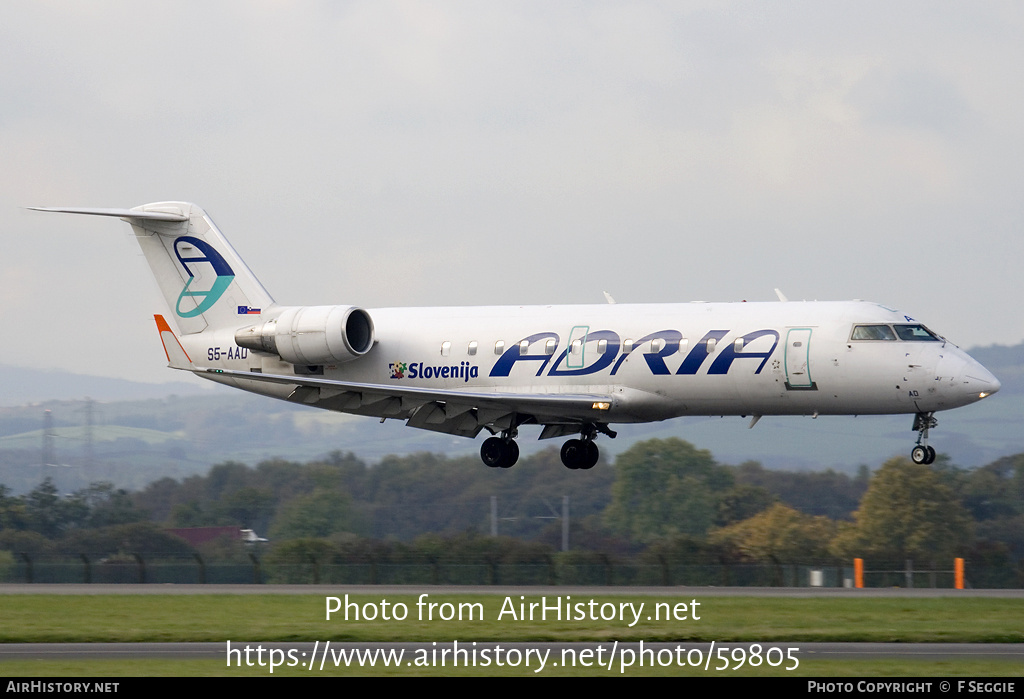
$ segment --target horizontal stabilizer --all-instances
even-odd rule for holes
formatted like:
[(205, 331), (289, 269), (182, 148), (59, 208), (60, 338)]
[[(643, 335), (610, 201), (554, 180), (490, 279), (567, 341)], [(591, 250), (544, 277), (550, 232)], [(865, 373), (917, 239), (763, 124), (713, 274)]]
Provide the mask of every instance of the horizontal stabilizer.
[(105, 216), (116, 217), (125, 219), (150, 220), (173, 222), (183, 222), (188, 220), (188, 215), (154, 211), (142, 211), (134, 209), (102, 208), (74, 208), (52, 207), (26, 207), (32, 210), (50, 212)]

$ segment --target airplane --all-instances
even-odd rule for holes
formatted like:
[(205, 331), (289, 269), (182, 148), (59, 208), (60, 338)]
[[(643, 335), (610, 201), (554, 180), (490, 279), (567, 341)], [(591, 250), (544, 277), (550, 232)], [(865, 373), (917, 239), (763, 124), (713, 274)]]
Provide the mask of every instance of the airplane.
[(933, 413), (974, 403), (1000, 390), (1000, 381), (969, 355), (910, 316), (871, 301), (791, 302), (777, 289), (778, 302), (616, 304), (549, 306), (505, 306), (365, 309), (355, 305), (278, 306), (202, 208), (186, 202), (159, 202), (128, 209), (30, 207), (35, 210), (116, 217), (130, 224), (171, 311), (173, 328), (163, 315), (154, 315), (169, 367), (247, 391), (325, 409), (405, 422), (412, 427), (471, 438), (488, 431), (479, 453), (486, 466), (508, 468), (517, 463), (519, 428), (540, 425), (540, 439), (574, 436), (561, 446), (561, 461), (568, 469), (591, 469), (599, 460), (596, 436), (616, 437), (612, 424), (653, 422), (684, 416), (751, 416), (750, 429), (764, 415), (912, 414), (917, 439), (910, 456), (918, 464), (933, 463), (936, 453), (927, 438), (937, 423)]

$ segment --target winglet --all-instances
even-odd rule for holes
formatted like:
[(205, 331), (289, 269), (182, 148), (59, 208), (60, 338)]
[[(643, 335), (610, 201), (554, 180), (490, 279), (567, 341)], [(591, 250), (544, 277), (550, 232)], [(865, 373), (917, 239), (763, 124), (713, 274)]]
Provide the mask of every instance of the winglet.
[(177, 369), (194, 370), (192, 362), (167, 322), (162, 315), (156, 314), (154, 316), (162, 344), (163, 344), (169, 367)]

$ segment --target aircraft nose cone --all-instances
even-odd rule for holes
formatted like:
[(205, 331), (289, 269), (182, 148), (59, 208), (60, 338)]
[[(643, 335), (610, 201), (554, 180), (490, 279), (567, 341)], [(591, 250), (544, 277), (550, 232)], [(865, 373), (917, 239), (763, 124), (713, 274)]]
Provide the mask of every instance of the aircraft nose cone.
[(969, 393), (976, 394), (979, 399), (986, 397), (997, 392), (1001, 388), (1001, 384), (996, 377), (979, 363), (972, 361), (965, 370), (963, 379)]

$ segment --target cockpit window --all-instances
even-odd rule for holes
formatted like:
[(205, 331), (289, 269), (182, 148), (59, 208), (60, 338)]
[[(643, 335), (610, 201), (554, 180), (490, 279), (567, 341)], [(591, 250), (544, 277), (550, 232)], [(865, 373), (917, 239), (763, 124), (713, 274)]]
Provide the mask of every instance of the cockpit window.
[(894, 326), (897, 333), (902, 340), (907, 341), (941, 341), (941, 339), (921, 324), (900, 324)]
[(851, 338), (853, 340), (872, 340), (895, 341), (896, 337), (891, 327), (883, 324), (873, 324), (869, 325), (855, 325), (853, 331)]

